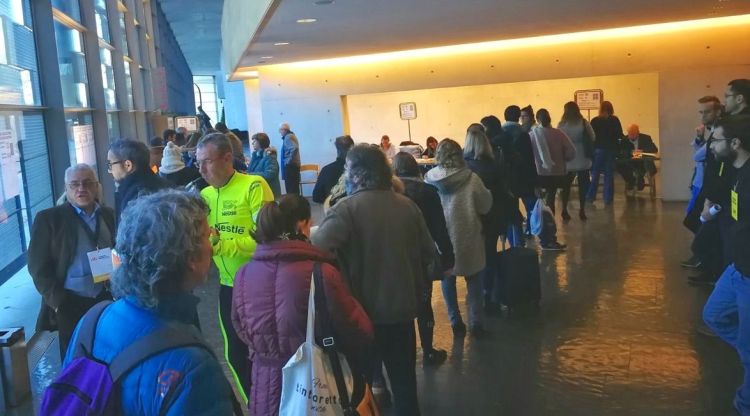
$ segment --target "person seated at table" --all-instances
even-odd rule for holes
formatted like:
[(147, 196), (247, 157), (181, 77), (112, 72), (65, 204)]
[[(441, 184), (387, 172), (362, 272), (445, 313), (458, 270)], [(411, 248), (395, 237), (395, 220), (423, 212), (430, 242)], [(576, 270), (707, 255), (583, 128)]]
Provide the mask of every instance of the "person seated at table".
[(627, 134), (619, 140), (619, 155), (617, 165), (617, 170), (626, 182), (627, 190), (632, 190), (637, 186), (637, 190), (643, 190), (645, 186), (645, 180), (644, 178), (646, 174), (654, 175), (657, 171), (653, 158), (644, 157), (644, 153), (653, 154), (658, 153), (658, 148), (649, 135), (641, 133), (637, 124), (633, 124), (628, 127)]
[(422, 152), (422, 157), (425, 158), (431, 159), (436, 157), (436, 150), (438, 145), (438, 141), (433, 137), (429, 136), (426, 141), (427, 146), (423, 153)]

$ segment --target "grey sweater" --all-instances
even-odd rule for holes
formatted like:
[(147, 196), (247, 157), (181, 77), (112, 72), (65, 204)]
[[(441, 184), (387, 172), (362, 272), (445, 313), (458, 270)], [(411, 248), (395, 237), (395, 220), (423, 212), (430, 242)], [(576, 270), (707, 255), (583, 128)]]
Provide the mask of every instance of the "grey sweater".
[(488, 213), (492, 205), (492, 196), (479, 177), (467, 168), (449, 169), (435, 167), (426, 173), (426, 182), (436, 186), (439, 192), (451, 241), (454, 248), (455, 260), (454, 275), (470, 276), (482, 271), (485, 267), (486, 261), (481, 216)]

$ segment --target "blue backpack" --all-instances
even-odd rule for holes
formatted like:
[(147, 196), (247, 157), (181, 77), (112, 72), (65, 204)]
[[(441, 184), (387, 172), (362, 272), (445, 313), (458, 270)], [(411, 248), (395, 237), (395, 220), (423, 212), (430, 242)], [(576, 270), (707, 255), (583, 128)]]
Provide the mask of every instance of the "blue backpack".
[[(204, 348), (213, 355), (212, 349), (193, 331), (182, 331), (169, 327), (155, 331), (137, 340), (118, 354), (109, 364), (93, 357), (93, 347), (97, 323), (103, 311), (112, 301), (105, 301), (96, 305), (83, 317), (76, 345), (70, 347), (75, 348), (73, 359), (57, 378), (45, 391), (40, 409), (40, 415), (79, 415), (94, 416), (117, 415), (121, 414), (120, 403), (120, 389), (118, 384), (127, 373), (142, 362), (155, 355), (171, 349), (192, 346)], [(232, 393), (235, 415), (242, 415), (241, 407)], [(162, 409), (163, 414), (168, 409)]]

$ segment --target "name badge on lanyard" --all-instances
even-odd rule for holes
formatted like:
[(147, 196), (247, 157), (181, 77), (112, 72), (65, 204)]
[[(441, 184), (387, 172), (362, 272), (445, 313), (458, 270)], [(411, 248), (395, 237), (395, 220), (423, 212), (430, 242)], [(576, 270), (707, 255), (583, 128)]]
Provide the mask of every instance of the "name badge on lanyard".
[(101, 283), (110, 280), (113, 269), (112, 254), (112, 248), (102, 248), (104, 249), (95, 250), (87, 253), (87, 255), (94, 283)]
[(731, 214), (732, 218), (736, 221), (740, 221), (738, 219), (738, 194), (735, 190), (731, 190)]

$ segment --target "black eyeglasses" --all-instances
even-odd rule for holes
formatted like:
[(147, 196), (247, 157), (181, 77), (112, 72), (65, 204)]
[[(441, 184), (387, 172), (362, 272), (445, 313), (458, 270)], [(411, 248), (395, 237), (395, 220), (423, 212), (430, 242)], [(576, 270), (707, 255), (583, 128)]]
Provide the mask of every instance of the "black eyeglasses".
[(112, 161), (107, 161), (107, 166), (108, 170), (111, 170), (114, 165), (120, 164), (124, 162), (124, 161), (120, 160), (122, 161), (118, 161), (110, 162)]

